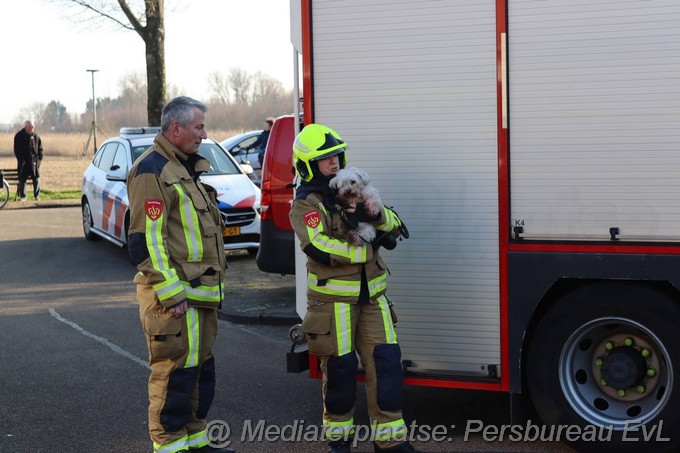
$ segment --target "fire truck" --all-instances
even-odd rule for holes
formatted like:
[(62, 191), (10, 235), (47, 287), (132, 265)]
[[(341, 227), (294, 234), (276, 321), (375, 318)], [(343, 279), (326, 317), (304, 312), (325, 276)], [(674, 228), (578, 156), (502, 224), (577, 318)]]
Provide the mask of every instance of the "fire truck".
[[(348, 145), (349, 165), (366, 169), (388, 207), (393, 205), (410, 230), (410, 238), (392, 251), (382, 251), (391, 272), (388, 296), (395, 303), (406, 384), (510, 393), (517, 400), (527, 398), (545, 424), (609, 427), (616, 433), (601, 449), (640, 451), (640, 445), (625, 441), (625, 431), (634, 426), (648, 431), (662, 423), (664, 434), (675, 433), (655, 449), (671, 449), (680, 446), (680, 203), (680, 4), (677, 0), (576, 0), (568, 2), (553, 0), (291, 0), (291, 40), (295, 49), (296, 89), (303, 100), (304, 121), (325, 124), (339, 132)], [(298, 312), (303, 317), (306, 305), (304, 255), (297, 251)], [(320, 376), (312, 356), (310, 374)]]

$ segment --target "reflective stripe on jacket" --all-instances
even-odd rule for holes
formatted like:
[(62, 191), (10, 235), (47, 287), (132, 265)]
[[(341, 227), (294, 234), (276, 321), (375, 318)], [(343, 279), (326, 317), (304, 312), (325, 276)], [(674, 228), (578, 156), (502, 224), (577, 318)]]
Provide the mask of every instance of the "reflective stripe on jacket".
[[(128, 196), (130, 204), (130, 223), (128, 243), (130, 255), (139, 272), (135, 278), (135, 282), (152, 286), (160, 302), (167, 307), (172, 307), (186, 298), (190, 306), (217, 308), (223, 299), (223, 279), (226, 267), (222, 234), (222, 223), (213, 189), (191, 176), (185, 165), (189, 157), (178, 150), (160, 134), (155, 138), (153, 147), (146, 151), (133, 166), (128, 177)], [(197, 158), (194, 167), (197, 172), (206, 171), (209, 164), (204, 158)]]
[[(342, 219), (337, 211), (330, 212), (324, 205), (320, 196), (312, 192), (306, 198), (294, 200), (290, 214), (291, 223), (300, 242), (301, 248), (307, 255), (307, 294), (309, 298), (328, 301), (356, 303), (359, 298), (362, 266), (365, 266), (370, 298), (376, 299), (385, 293), (387, 286), (387, 268), (378, 251), (369, 244), (357, 246), (337, 237), (337, 230)], [(393, 231), (401, 224), (398, 218), (391, 209), (385, 208), (380, 220), (373, 223), (376, 228), (382, 231)]]

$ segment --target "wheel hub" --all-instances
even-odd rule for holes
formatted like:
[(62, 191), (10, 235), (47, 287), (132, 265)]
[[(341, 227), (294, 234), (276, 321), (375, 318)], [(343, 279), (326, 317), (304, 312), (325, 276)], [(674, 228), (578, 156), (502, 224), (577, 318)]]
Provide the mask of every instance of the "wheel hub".
[(628, 346), (616, 347), (605, 359), (601, 369), (602, 376), (609, 385), (618, 389), (624, 389), (632, 387), (642, 383), (647, 371), (647, 364), (645, 359), (638, 350)]
[(653, 345), (645, 338), (639, 335), (627, 335), (616, 333), (607, 336), (596, 346), (592, 360), (592, 371), (598, 382), (600, 390), (605, 394), (617, 400), (630, 402), (643, 399), (657, 388), (658, 382), (657, 372), (661, 366), (659, 353)]

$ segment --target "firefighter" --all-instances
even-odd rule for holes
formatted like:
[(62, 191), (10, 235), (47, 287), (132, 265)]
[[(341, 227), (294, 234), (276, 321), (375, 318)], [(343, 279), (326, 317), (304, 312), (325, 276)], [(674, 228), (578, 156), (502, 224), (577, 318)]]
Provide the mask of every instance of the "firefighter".
[(154, 144), (137, 160), (128, 177), (128, 193), (131, 211), (128, 245), (131, 258), (139, 271), (135, 277), (142, 326), (147, 339), (151, 372), (148, 384), (149, 400), (148, 421), (155, 453), (233, 451), (211, 447), (205, 420), (215, 392), (215, 363), (212, 352), (217, 326), (217, 310), (223, 299), (223, 280), (226, 268), (220, 213), (216, 205), (215, 190), (198, 180), (201, 173), (209, 170), (209, 162), (198, 154), (200, 144), (205, 137), (205, 105), (188, 97), (179, 97), (169, 102), (162, 111), (161, 131), (154, 140)]
[[(378, 252), (384, 238), (397, 238), (401, 221), (392, 209), (386, 208), (375, 218), (369, 218), (361, 206), (351, 205), (341, 211), (337, 209), (334, 195), (329, 186), (330, 181), (347, 163), (346, 144), (337, 132), (321, 124), (309, 124), (296, 136), (293, 148), (294, 163), (300, 182), (290, 214), (291, 222), (307, 259), (307, 313), (303, 321), (303, 330), (307, 335), (309, 352), (319, 356), (322, 372), (323, 422), (331, 453), (349, 452), (355, 432), (353, 417), (356, 395), (357, 352), (365, 372), (365, 384), (375, 452), (411, 452), (416, 451), (407, 441), (407, 427), (402, 415), (402, 379), (401, 354), (394, 325), (396, 319), (391, 304), (385, 294), (387, 283), (386, 266)], [(357, 221), (368, 221), (381, 232), (373, 243), (353, 245), (333, 235), (341, 221), (350, 225)]]

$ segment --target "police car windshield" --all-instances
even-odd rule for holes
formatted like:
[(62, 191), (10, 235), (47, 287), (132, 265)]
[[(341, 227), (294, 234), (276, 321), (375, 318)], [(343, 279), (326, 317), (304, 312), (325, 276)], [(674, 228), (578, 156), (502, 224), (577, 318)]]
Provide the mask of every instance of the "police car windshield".
[(202, 143), (199, 149), (199, 154), (203, 157), (210, 161), (210, 170), (205, 174), (212, 175), (224, 175), (239, 174), (240, 171), (236, 164), (227, 156), (225, 151), (218, 145), (214, 143)]

